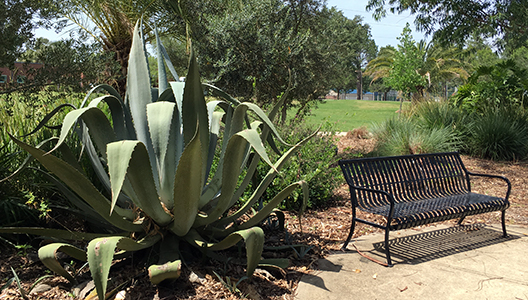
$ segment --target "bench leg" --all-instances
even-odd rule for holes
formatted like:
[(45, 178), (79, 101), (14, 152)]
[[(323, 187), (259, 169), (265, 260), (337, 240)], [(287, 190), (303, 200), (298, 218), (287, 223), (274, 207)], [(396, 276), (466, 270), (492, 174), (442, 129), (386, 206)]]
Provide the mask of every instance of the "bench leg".
[(501, 218), (503, 233), (503, 237), (507, 237), (508, 236), (506, 231), (505, 218), (505, 210), (503, 210), (502, 213)]
[(385, 230), (385, 249), (387, 261), (387, 265), (388, 267), (392, 267), (393, 265), (391, 259), (389, 247), (389, 226), (387, 226), (387, 227)]
[(457, 223), (457, 225), (462, 225), (463, 220), (464, 222), (465, 217), (465, 216), (461, 218), (460, 219)]
[(354, 229), (355, 231), (356, 217), (356, 212), (354, 207), (352, 210), (352, 220), (349, 234), (346, 240), (341, 249), (342, 250), (346, 250), (349, 243), (353, 235)]

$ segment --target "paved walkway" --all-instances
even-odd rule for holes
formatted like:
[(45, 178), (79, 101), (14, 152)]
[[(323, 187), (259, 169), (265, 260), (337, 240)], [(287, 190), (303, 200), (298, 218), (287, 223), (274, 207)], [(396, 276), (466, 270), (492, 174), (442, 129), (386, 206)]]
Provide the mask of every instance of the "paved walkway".
[(511, 225), (507, 226), (509, 237), (505, 239), (499, 226), (460, 226), (451, 227), (440, 225), (417, 230), (411, 229), (391, 233), (391, 250), (394, 267), (387, 268), (363, 257), (354, 250), (353, 243), (362, 253), (385, 263), (384, 249), (379, 249), (383, 244), (383, 234), (374, 234), (353, 239), (349, 245), (350, 251), (333, 254), (318, 261), (318, 271), (303, 276), (297, 290), (296, 299), (302, 300), (345, 299), (436, 299), (497, 299), (528, 300), (528, 227)]

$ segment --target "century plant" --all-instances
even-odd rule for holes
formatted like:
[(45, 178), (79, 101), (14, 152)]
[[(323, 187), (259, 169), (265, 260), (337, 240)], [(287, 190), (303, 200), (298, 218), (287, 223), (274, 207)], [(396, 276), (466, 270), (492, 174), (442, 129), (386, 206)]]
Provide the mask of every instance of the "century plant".
[[(76, 279), (57, 261), (56, 254), (59, 250), (79, 260), (87, 261), (100, 299), (104, 299), (110, 267), (113, 259), (126, 253), (156, 246), (159, 250), (159, 261), (147, 267), (151, 283), (157, 284), (166, 279), (179, 277), (181, 266), (178, 247), (183, 243), (188, 243), (206, 254), (229, 248), (244, 240), (247, 257), (247, 276), (251, 276), (258, 265), (270, 261), (261, 261), (264, 239), (264, 232), (258, 225), (294, 190), (300, 186), (307, 197), (307, 186), (303, 181), (293, 183), (282, 191), (257, 213), (251, 214), (252, 209), (288, 159), (309, 137), (292, 146), (273, 164), (269, 159), (263, 142), (267, 142), (275, 149), (275, 140), (285, 144), (271, 121), (279, 109), (278, 105), (267, 115), (257, 106), (251, 103), (241, 103), (220, 90), (201, 82), (196, 61), (192, 53), (186, 82), (167, 82), (164, 61), (178, 79), (166, 53), (158, 38), (159, 88), (151, 87), (145, 44), (140, 27), (136, 24), (128, 68), (126, 97), (124, 102), (117, 91), (106, 85), (97, 86), (89, 92), (80, 108), (71, 111), (64, 118), (60, 134), (52, 150), (47, 152), (41, 146), (33, 147), (11, 135), (13, 141), (28, 152), (50, 172), (49, 176), (64, 192), (78, 209), (93, 222), (106, 229), (106, 233), (85, 233), (43, 228), (0, 228), (0, 233), (28, 233), (68, 240), (89, 240), (86, 250), (64, 243), (51, 243), (39, 249), (39, 257), (47, 267), (71, 281)], [(78, 133), (103, 189), (99, 191), (85, 174), (65, 142), (73, 129)], [(261, 158), (271, 166), (246, 203), (237, 202), (251, 181)], [(205, 102), (204, 87), (211, 89), (221, 100)], [(101, 90), (109, 93), (89, 101), (94, 93)], [(106, 103), (109, 117), (98, 106)], [(250, 218), (239, 218), (247, 214)]]

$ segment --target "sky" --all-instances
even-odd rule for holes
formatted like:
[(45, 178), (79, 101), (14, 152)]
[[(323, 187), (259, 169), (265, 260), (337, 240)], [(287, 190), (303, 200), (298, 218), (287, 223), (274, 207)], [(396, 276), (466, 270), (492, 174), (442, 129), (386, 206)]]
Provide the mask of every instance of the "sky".
[(375, 41), (378, 48), (389, 45), (396, 47), (399, 42), (397, 39), (401, 34), (407, 22), (409, 23), (412, 30), (412, 36), (415, 41), (419, 41), (423, 39), (430, 40), (429, 38), (425, 38), (423, 33), (416, 31), (414, 24), (414, 16), (410, 15), (410, 13), (394, 14), (387, 12), (387, 16), (380, 21), (375, 21), (372, 17), (372, 12), (367, 12), (365, 8), (369, 0), (327, 0), (327, 7), (336, 7), (337, 9), (342, 11), (347, 18), (352, 19), (357, 15), (362, 16), (364, 24), (369, 24), (371, 28), (371, 32), (372, 36)]
[[(412, 16), (408, 13), (404, 13), (399, 15), (388, 12), (386, 17), (380, 21), (375, 21), (372, 17), (372, 12), (367, 12), (365, 8), (369, 0), (327, 0), (327, 6), (331, 7), (335, 7), (339, 10), (343, 11), (344, 15), (350, 19), (353, 19), (357, 14), (363, 18), (363, 23), (370, 24), (372, 36), (375, 41), (378, 48), (389, 45), (396, 46), (398, 45), (397, 37), (400, 36), (407, 22), (411, 25), (412, 33), (414, 40), (418, 41), (425, 38), (423, 33), (417, 32), (414, 25), (414, 16)], [(61, 34), (57, 34), (52, 30), (38, 29), (35, 33), (37, 37), (44, 37), (52, 41), (54, 41), (68, 38), (68, 32), (64, 30)]]

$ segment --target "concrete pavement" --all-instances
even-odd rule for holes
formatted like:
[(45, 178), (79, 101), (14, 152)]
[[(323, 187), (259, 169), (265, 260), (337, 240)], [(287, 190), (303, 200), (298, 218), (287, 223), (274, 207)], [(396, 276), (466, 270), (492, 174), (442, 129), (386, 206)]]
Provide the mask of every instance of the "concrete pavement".
[(453, 226), (439, 225), (417, 229), (409, 229), (391, 233), (391, 250), (394, 267), (388, 268), (380, 265), (358, 254), (352, 243), (364, 254), (382, 262), (386, 262), (383, 247), (383, 234), (373, 234), (353, 239), (348, 246), (349, 252), (338, 252), (318, 261), (318, 270), (310, 274), (304, 275), (296, 290), (296, 299), (302, 300), (347, 299), (492, 299), (528, 299), (528, 227), (511, 225), (507, 226), (509, 238), (502, 238), (502, 232), (499, 225), (485, 226), (481, 225)]

